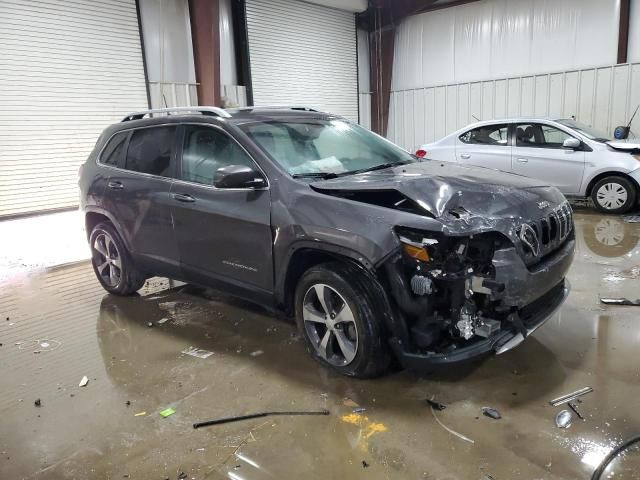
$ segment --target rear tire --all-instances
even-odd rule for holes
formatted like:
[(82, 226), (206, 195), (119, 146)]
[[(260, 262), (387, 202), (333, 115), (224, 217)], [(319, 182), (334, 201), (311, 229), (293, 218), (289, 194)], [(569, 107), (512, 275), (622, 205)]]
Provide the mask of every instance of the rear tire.
[(130, 255), (116, 229), (109, 223), (104, 222), (97, 225), (92, 230), (89, 241), (92, 257), (92, 265), (97, 278), (105, 290), (113, 294), (125, 296), (135, 294), (144, 284), (147, 278), (136, 270)]
[(295, 298), (296, 323), (308, 349), (314, 359), (344, 375), (362, 378), (369, 378), (381, 375), (387, 371), (390, 363), (390, 355), (384, 338), (381, 315), (376, 311), (375, 304), (371, 296), (372, 288), (367, 288), (368, 282), (375, 281), (365, 277), (364, 273), (355, 267), (337, 262), (331, 262), (312, 267), (302, 276), (296, 289)]
[(591, 197), (597, 210), (603, 213), (618, 214), (625, 213), (635, 206), (637, 194), (636, 186), (627, 178), (612, 175), (601, 179), (594, 185), (591, 193)]

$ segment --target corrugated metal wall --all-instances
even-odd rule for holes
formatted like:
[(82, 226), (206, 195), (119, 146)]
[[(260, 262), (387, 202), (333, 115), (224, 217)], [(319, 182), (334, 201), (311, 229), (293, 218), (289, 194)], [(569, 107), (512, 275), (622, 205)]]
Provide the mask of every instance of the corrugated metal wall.
[(107, 0), (99, 2), (88, 0), (37, 0), (26, 2), (19, 0), (1, 0), (0, 8), (0, 217), (78, 205), (77, 174), (79, 166), (86, 158), (104, 127), (122, 118), (126, 113), (148, 107), (135, 0)]
[[(391, 140), (412, 151), (421, 144), (436, 140), (476, 120), (474, 116), (482, 120), (512, 116), (534, 116), (575, 117), (579, 121), (596, 127), (611, 134), (616, 125), (626, 124), (631, 114), (640, 103), (640, 63), (634, 63), (595, 68), (454, 84), (392, 92), (388, 136)], [(632, 129), (640, 138), (640, 114), (633, 120)]]
[(353, 120), (358, 121), (358, 97), (355, 18), (353, 13), (294, 0), (246, 0), (246, 7), (254, 105), (307, 105), (344, 116)]

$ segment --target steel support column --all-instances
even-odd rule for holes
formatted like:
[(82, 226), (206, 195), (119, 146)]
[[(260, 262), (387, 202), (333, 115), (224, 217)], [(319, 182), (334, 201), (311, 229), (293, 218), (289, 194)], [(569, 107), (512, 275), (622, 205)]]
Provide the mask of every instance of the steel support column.
[(219, 22), (219, 0), (189, 0), (189, 9), (196, 79), (199, 105), (221, 106), (220, 86), (220, 45)]

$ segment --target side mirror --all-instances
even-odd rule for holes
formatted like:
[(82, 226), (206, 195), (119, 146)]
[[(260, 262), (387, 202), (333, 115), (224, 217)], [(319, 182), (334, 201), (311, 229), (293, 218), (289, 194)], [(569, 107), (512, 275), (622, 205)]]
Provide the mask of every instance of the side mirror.
[(563, 143), (563, 148), (575, 150), (580, 148), (581, 144), (580, 140), (579, 140), (575, 138), (567, 138)]
[(265, 187), (267, 184), (265, 178), (261, 173), (250, 167), (242, 165), (229, 165), (231, 166), (221, 167), (215, 172), (213, 185), (217, 188), (252, 188), (256, 189)]

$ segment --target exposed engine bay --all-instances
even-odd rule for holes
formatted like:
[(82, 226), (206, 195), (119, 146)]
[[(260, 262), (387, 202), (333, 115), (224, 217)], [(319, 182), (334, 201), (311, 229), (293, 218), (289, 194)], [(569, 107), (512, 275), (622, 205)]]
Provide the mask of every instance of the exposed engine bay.
[(405, 228), (399, 228), (395, 230), (402, 245), (402, 250), (384, 264), (391, 291), (399, 309), (404, 315), (413, 344), (421, 351), (444, 353), (466, 346), (478, 340), (490, 338), (506, 328), (527, 332), (518, 314), (518, 307), (502, 300), (506, 287), (505, 283), (496, 280), (496, 269), (493, 263), (495, 251), (515, 248), (510, 240), (500, 233), (490, 232), (469, 236), (449, 236), (439, 233), (427, 233)]

